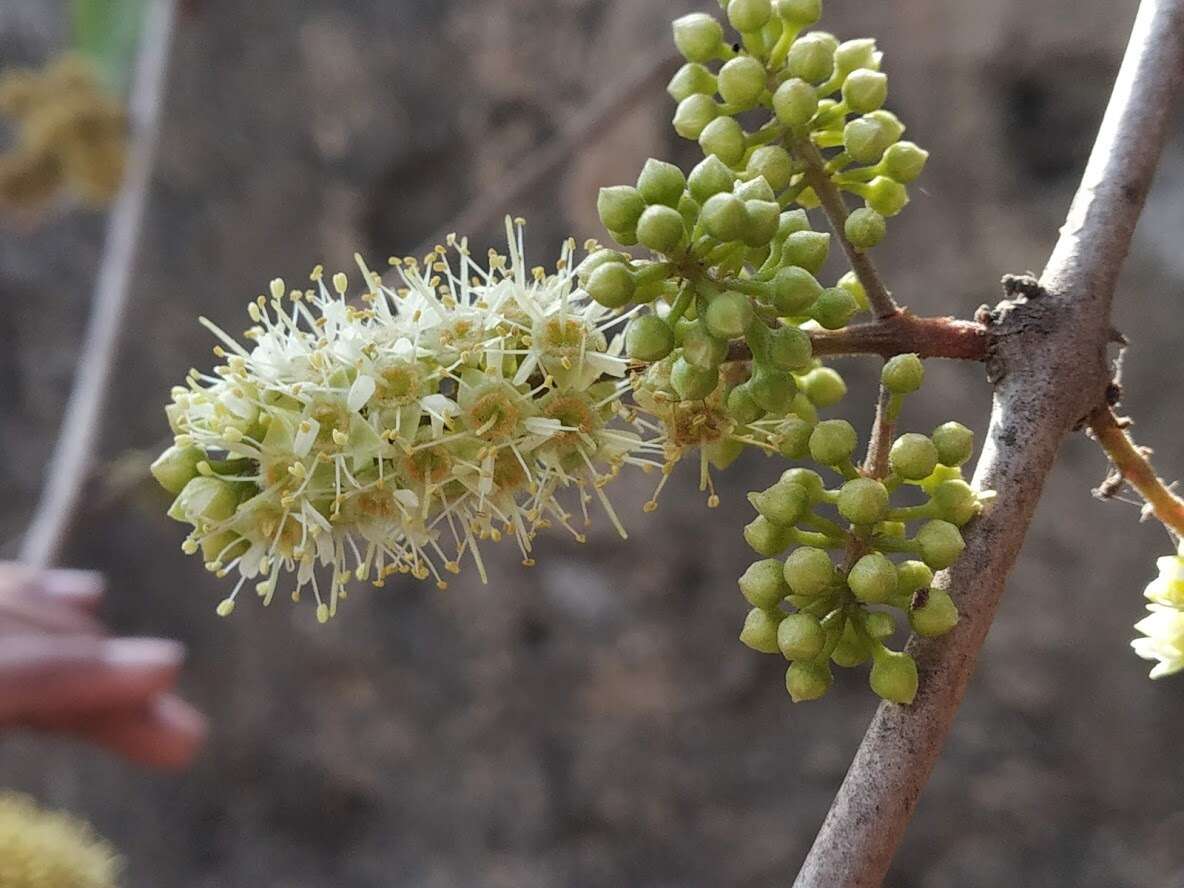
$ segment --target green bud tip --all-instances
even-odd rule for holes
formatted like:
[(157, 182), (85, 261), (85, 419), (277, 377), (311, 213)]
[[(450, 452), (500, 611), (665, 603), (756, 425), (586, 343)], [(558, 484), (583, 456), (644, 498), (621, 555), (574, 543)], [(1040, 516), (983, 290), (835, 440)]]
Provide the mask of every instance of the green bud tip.
[(920, 547), (922, 558), (928, 566), (934, 570), (946, 569), (954, 564), (963, 552), (965, 545), (962, 535), (954, 524), (941, 520), (934, 520), (926, 523), (917, 533), (916, 540)]
[(701, 130), (698, 140), (704, 154), (718, 156), (723, 163), (733, 168), (743, 160), (746, 146), (745, 134), (739, 122), (729, 116), (718, 116), (712, 120)]
[(704, 203), (715, 194), (732, 191), (735, 180), (735, 173), (730, 169), (715, 155), (710, 155), (694, 167), (688, 179), (688, 183), (691, 194), (699, 203)]
[(924, 603), (910, 610), (909, 619), (912, 630), (923, 637), (938, 637), (947, 633), (953, 629), (959, 620), (959, 613), (950, 595), (943, 590), (928, 590)]
[(805, 660), (796, 660), (789, 667), (786, 674), (786, 688), (794, 703), (806, 702), (823, 698), (833, 684), (833, 677), (828, 664)]
[(647, 204), (660, 204), (677, 209), (686, 187), (686, 177), (677, 166), (651, 158), (646, 161), (637, 183), (637, 190)]
[(672, 78), (667, 87), (667, 92), (676, 102), (680, 102), (693, 95), (699, 94), (711, 96), (717, 92), (717, 79), (706, 67), (699, 63), (689, 62), (681, 67)]
[(688, 61), (701, 63), (711, 61), (719, 54), (723, 41), (723, 27), (714, 17), (704, 13), (692, 13), (676, 19), (673, 23), (674, 42), (679, 51)]
[(728, 351), (728, 341), (713, 335), (703, 323), (696, 322), (685, 333), (682, 341), (683, 357), (691, 364), (706, 369), (717, 369), (726, 358)]
[(960, 527), (965, 524), (978, 514), (981, 508), (978, 497), (969, 484), (959, 478), (942, 482), (933, 492), (933, 501), (939, 508), (944, 519)]
[(840, 490), (837, 506), (841, 515), (855, 525), (872, 525), (884, 520), (889, 507), (889, 493), (882, 482), (869, 478), (858, 478), (846, 482)]
[(754, 321), (755, 315), (750, 299), (743, 294), (732, 291), (727, 291), (713, 298), (707, 306), (704, 316), (704, 322), (708, 331), (714, 336), (724, 340), (734, 339), (742, 335)]
[(847, 289), (838, 287), (824, 289), (815, 303), (811, 308), (810, 314), (825, 330), (836, 330), (846, 326), (859, 309), (855, 299)]
[(674, 347), (674, 332), (662, 318), (652, 314), (647, 314), (632, 318), (626, 330), (626, 350), (630, 357), (637, 361), (654, 362), (662, 359), (670, 354)]
[(729, 416), (741, 425), (746, 425), (759, 419), (766, 413), (755, 401), (747, 384), (740, 384), (729, 391), (726, 402), (726, 408)]
[(673, 119), (673, 124), (676, 131), (681, 137), (692, 140), (698, 140), (707, 125), (717, 118), (719, 110), (715, 101), (710, 95), (696, 94), (688, 97), (679, 103)]
[(908, 184), (916, 180), (922, 174), (930, 154), (911, 142), (898, 142), (885, 149), (882, 160), (883, 167), (888, 177), (903, 184)]
[(738, 241), (742, 239), (748, 224), (748, 211), (743, 200), (731, 193), (718, 193), (707, 199), (703, 205), (700, 217), (704, 227), (711, 236), (725, 243)]
[(842, 89), (842, 96), (849, 109), (856, 114), (865, 114), (879, 109), (885, 102), (887, 95), (887, 77), (882, 73), (864, 68), (853, 71), (844, 82)]
[(777, 556), (787, 548), (790, 542), (789, 530), (774, 524), (763, 516), (759, 516), (744, 527), (744, 537), (749, 546), (760, 555), (770, 558)]
[(598, 198), (597, 207), (602, 224), (611, 231), (624, 231), (635, 227), (646, 207), (646, 202), (637, 189), (629, 186), (614, 186), (600, 189)]
[(683, 242), (685, 237), (684, 220), (677, 210), (664, 205), (651, 205), (645, 209), (637, 223), (637, 235), (640, 243), (656, 253), (667, 255), (673, 254)]
[(938, 452), (932, 441), (926, 436), (914, 433), (903, 435), (895, 441), (890, 451), (889, 462), (892, 470), (906, 480), (919, 481), (931, 475), (938, 462)]
[(834, 55), (839, 43), (832, 35), (820, 32), (812, 32), (796, 40), (789, 51), (786, 61), (786, 69), (790, 75), (812, 84), (818, 84), (830, 78), (834, 70), (835, 59)]
[(791, 468), (782, 473), (779, 480), (783, 483), (792, 483), (804, 489), (812, 503), (819, 501), (823, 498), (825, 489), (821, 476), (812, 470), (801, 468)]
[(758, 366), (748, 384), (754, 401), (768, 412), (777, 415), (784, 415), (789, 409), (797, 392), (795, 383), (789, 372)]
[(847, 386), (841, 375), (833, 369), (828, 367), (819, 367), (809, 372), (799, 379), (799, 386), (813, 404), (820, 408), (827, 408), (840, 402), (847, 395)]
[(783, 21), (800, 27), (815, 23), (821, 18), (822, 10), (822, 0), (775, 0), (775, 12)]
[(875, 652), (873, 664), (870, 675), (870, 685), (873, 691), (884, 700), (904, 705), (911, 704), (915, 698), (918, 687), (918, 675), (916, 663), (911, 656), (903, 652), (896, 652), (881, 648)]
[(727, 13), (730, 24), (742, 34), (758, 32), (767, 24), (772, 16), (772, 0), (730, 0), (727, 7)]
[(848, 576), (848, 584), (853, 594), (861, 601), (868, 604), (883, 604), (888, 602), (896, 592), (897, 578), (895, 566), (885, 555), (874, 552), (860, 558), (852, 567)]
[(784, 579), (794, 594), (809, 597), (814, 597), (824, 592), (833, 585), (836, 579), (836, 570), (829, 554), (824, 550), (811, 547), (801, 547), (794, 550), (784, 564)]
[(756, 148), (750, 155), (746, 169), (748, 174), (765, 180), (773, 191), (780, 192), (788, 188), (794, 174), (793, 161), (785, 149), (777, 145), (766, 145)]
[(793, 527), (803, 517), (810, 505), (810, 497), (804, 488), (791, 482), (779, 481), (765, 491), (749, 494), (749, 500), (761, 515), (775, 524), (785, 527)]
[(794, 77), (779, 86), (773, 96), (773, 110), (779, 122), (784, 125), (793, 128), (805, 127), (814, 117), (818, 110), (818, 100), (816, 90), (803, 79)]
[(906, 395), (915, 392), (922, 386), (924, 378), (924, 365), (917, 354), (903, 354), (894, 357), (887, 361), (882, 370), (881, 379), (885, 387), (892, 393), (898, 395)]
[(719, 378), (718, 371), (697, 367), (680, 356), (675, 362), (671, 370), (670, 379), (672, 387), (682, 400), (702, 400), (712, 393), (718, 384)]
[(795, 613), (784, 618), (778, 627), (777, 641), (779, 649), (785, 658), (792, 661), (799, 660), (813, 660), (822, 653), (825, 643), (825, 632), (817, 618), (809, 614)]
[(773, 609), (790, 593), (784, 581), (782, 563), (774, 559), (766, 559), (752, 563), (738, 581), (739, 588), (746, 600), (756, 608)]
[(760, 653), (773, 654), (779, 653), (777, 638), (778, 621), (774, 615), (762, 609), (754, 608), (748, 614), (739, 637), (740, 641), (751, 649)]
[(858, 249), (869, 249), (879, 244), (886, 235), (886, 221), (882, 215), (867, 207), (857, 209), (851, 213), (845, 224), (844, 231), (849, 242)]
[(822, 286), (812, 274), (804, 268), (796, 266), (790, 266), (779, 269), (772, 282), (772, 291), (773, 303), (780, 317), (790, 317), (802, 315), (816, 302), (822, 291)]
[(767, 74), (763, 64), (752, 56), (743, 55), (730, 60), (721, 69), (718, 75), (718, 92), (725, 102), (740, 109), (748, 109), (755, 106), (766, 88)]
[(857, 435), (853, 426), (845, 420), (835, 419), (819, 423), (812, 434), (809, 444), (811, 456), (819, 463), (830, 466), (841, 465), (851, 458), (857, 445)]
[(783, 265), (800, 267), (815, 275), (821, 270), (829, 254), (830, 237), (828, 233), (809, 231), (795, 231), (786, 238), (783, 248), (782, 257)]
[(775, 367), (783, 370), (800, 371), (812, 364), (813, 350), (811, 339), (807, 333), (796, 327), (785, 326), (773, 331), (770, 338), (769, 357)]
[(634, 276), (624, 264), (612, 262), (601, 265), (593, 271), (588, 280), (586, 290), (593, 300), (608, 308), (620, 308), (628, 304), (632, 299), (636, 290), (636, 282)]
[(973, 454), (974, 442), (974, 435), (968, 428), (958, 422), (949, 422), (938, 427), (933, 433), (933, 441), (937, 448), (939, 456), (939, 460), (942, 465), (953, 467), (960, 466), (967, 462)]

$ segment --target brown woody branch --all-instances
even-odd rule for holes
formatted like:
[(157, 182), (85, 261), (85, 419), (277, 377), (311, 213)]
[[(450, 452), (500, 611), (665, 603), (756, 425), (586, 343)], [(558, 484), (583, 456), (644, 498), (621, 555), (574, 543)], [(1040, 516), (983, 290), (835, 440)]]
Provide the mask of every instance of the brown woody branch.
[(1184, 538), (1184, 502), (1159, 477), (1147, 457), (1146, 451), (1135, 444), (1127, 431), (1130, 422), (1118, 418), (1110, 406), (1104, 404), (1090, 415), (1088, 422), (1092, 434), (1109, 457), (1113, 465), (1124, 481), (1137, 491), (1147, 504), (1153, 514), (1179, 538)]

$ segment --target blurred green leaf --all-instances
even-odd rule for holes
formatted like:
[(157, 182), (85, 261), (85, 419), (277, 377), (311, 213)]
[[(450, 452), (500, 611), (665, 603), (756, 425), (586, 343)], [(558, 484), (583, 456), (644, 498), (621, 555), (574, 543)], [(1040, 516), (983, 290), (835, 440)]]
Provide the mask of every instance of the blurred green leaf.
[(119, 94), (125, 93), (131, 75), (137, 41), (147, 0), (72, 0), (72, 20), (75, 48), (93, 59), (110, 88)]

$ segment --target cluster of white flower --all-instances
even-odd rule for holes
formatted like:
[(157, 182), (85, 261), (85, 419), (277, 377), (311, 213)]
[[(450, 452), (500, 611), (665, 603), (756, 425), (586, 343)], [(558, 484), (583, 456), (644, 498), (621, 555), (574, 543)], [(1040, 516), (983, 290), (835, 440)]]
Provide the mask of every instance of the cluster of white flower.
[[(245, 334), (249, 349), (203, 318), (221, 343), (214, 351), (225, 362), (209, 375), (193, 370), (166, 409), (176, 442), (152, 467), (159, 483), (178, 496), (169, 515), (195, 527), (183, 549), (202, 553), (208, 568), (222, 576), (237, 571), (239, 581), (218, 611), (226, 616), (248, 580), (269, 603), (283, 575), (294, 574), (293, 599), (311, 585), (321, 622), (333, 615), (351, 577), (381, 583), (396, 572), (444, 583), (442, 571), (456, 573), (463, 557), (471, 557), (485, 580), (479, 542), (512, 535), (529, 565), (533, 538), (541, 528), (558, 524), (581, 538), (572, 520), (598, 498), (618, 532), (625, 533), (601, 487), (626, 464), (661, 465), (661, 443), (642, 440), (620, 399), (629, 388), (618, 315), (588, 299), (575, 285), (572, 242), (567, 243), (554, 273), (524, 267), (521, 223), (507, 221), (509, 257), (490, 252), (488, 269), (472, 261), (465, 242), (449, 238), (455, 259), (441, 246), (424, 262), (392, 260), (403, 286), (391, 289), (357, 257), (367, 291), (351, 303), (345, 274), (333, 275), (331, 292), (319, 267), (312, 272), (313, 289), (287, 291), (282, 279), (247, 307), (254, 325)], [(318, 582), (318, 565), (329, 575), (327, 591)], [(572, 491), (573, 509), (560, 504), (564, 491)]]
[(1184, 669), (1184, 544), (1181, 544), (1178, 555), (1158, 558), (1159, 576), (1147, 586), (1144, 593), (1149, 602), (1148, 609), (1150, 614), (1134, 626), (1144, 636), (1131, 642), (1136, 654), (1144, 659), (1158, 661), (1149, 674), (1153, 679), (1171, 675)]

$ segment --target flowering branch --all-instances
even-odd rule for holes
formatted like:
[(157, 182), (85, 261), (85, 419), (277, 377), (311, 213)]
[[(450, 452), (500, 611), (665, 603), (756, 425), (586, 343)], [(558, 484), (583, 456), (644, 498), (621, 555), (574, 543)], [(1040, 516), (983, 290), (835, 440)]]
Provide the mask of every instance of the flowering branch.
[(21, 559), (30, 565), (45, 566), (56, 560), (77, 507), (94, 451), (122, 323), (126, 310), (130, 280), (145, 211), (159, 132), (165, 81), (175, 13), (175, 0), (156, 0), (148, 7), (129, 104), (133, 136), (124, 180), (109, 218), (107, 239), (98, 274), (91, 317), (59, 436), (46, 473), (46, 486), (22, 545)]
[(988, 440), (974, 478), (975, 487), (998, 491), (996, 505), (969, 525), (965, 554), (937, 585), (957, 590), (962, 618), (955, 630), (942, 638), (909, 643), (921, 675), (920, 690), (912, 707), (881, 704), (795, 884), (799, 888), (870, 888), (881, 884), (955, 716), (1060, 443), (1101, 401), (1110, 376), (1103, 356), (1110, 337), (1110, 307), (1117, 279), (1158, 162), (1184, 62), (1184, 0), (1143, 0), (1107, 113), (1068, 220), (1038, 286), (1016, 289), (991, 317), (992, 360), (988, 363), (996, 388)]
[(1089, 415), (1088, 423), (1091, 432), (1110, 459), (1121, 478), (1141, 495), (1153, 514), (1179, 538), (1184, 538), (1184, 503), (1158, 476), (1143, 449), (1135, 445), (1127, 431), (1129, 420), (1120, 419), (1107, 404), (1099, 408)]

